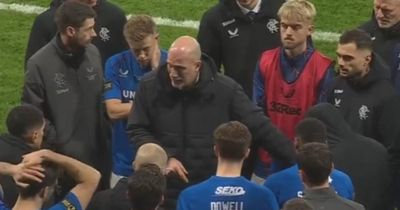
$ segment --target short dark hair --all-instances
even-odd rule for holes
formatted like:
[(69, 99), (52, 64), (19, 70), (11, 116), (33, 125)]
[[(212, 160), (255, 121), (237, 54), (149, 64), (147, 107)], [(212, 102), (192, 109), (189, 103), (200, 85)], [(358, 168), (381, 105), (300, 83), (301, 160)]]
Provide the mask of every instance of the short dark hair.
[(220, 157), (225, 159), (237, 161), (243, 159), (245, 156), (247, 151), (250, 146), (252, 137), (250, 132), (247, 127), (243, 124), (237, 121), (232, 121), (220, 125), (216, 128), (213, 135), (216, 146), (217, 146)]
[(356, 45), (357, 49), (364, 49), (372, 51), (373, 47), (373, 42), (371, 36), (366, 32), (360, 29), (352, 29), (354, 30), (349, 30), (344, 32), (340, 37), (339, 40), (339, 44), (346, 44), (353, 43)]
[(297, 124), (296, 129), (296, 136), (300, 138), (301, 139), (303, 143), (309, 143), (313, 142), (326, 143), (327, 133), (327, 129), (324, 123), (319, 120), (318, 119), (309, 117), (304, 119)]
[(323, 184), (328, 178), (331, 172), (332, 166), (332, 155), (327, 145), (322, 143), (318, 143), (314, 142), (315, 143), (309, 143), (305, 144), (299, 148), (297, 155), (297, 160), (298, 166), (307, 176), (310, 185), (315, 186), (319, 186)]
[(37, 195), (46, 187), (50, 187), (55, 185), (58, 177), (58, 172), (57, 167), (55, 164), (48, 162), (43, 162), (41, 165), (44, 170), (42, 173), (46, 176), (42, 179), (42, 182), (38, 182), (33, 180), (21, 180), (25, 183), (29, 185), (28, 186), (24, 188), (22, 187), (18, 187), (19, 191), (19, 195), (24, 199), (35, 197)]
[(154, 210), (160, 203), (165, 192), (166, 188), (166, 179), (161, 170), (157, 165), (153, 164), (144, 164), (137, 170), (136, 170), (134, 174), (128, 178), (128, 189), (130, 202), (133, 210)]
[(57, 10), (55, 16), (55, 21), (59, 32), (64, 32), (68, 26), (75, 27), (73, 28), (78, 28), (82, 26), (85, 20), (89, 18), (95, 18), (96, 14), (94, 10), (88, 5), (83, 3), (71, 0), (66, 0)]
[(282, 210), (313, 210), (312, 206), (305, 200), (301, 198), (294, 198), (285, 202), (284, 206), (283, 206)]
[(37, 108), (31, 105), (25, 104), (27, 105), (20, 105), (15, 107), (9, 112), (6, 120), (6, 124), (9, 134), (22, 138), (27, 134), (33, 129), (40, 128), (38, 127), (43, 126), (44, 121), (44, 117), (42, 112)]

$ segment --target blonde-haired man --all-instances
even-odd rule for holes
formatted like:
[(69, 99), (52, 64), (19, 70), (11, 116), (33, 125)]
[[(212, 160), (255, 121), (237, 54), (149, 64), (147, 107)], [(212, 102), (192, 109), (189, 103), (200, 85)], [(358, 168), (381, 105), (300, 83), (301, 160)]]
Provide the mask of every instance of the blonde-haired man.
[[(273, 123), (289, 138), (293, 140), (295, 132), (295, 126), (303, 117), (309, 107), (321, 101), (325, 101), (327, 97), (325, 93), (334, 74), (332, 61), (314, 49), (311, 40), (311, 36), (314, 31), (314, 19), (316, 15), (316, 10), (314, 6), (311, 2), (304, 0), (289, 0), (282, 5), (278, 12), (280, 19), (280, 33), (282, 46), (262, 53), (258, 62), (254, 76), (254, 90), (253, 99), (260, 107), (264, 108), (266, 115), (270, 117)], [(257, 176), (266, 177), (269, 173), (269, 167), (272, 161), (266, 152), (260, 149), (259, 154), (260, 160), (255, 172)]]
[(156, 69), (166, 62), (167, 52), (163, 50), (160, 50), (158, 42), (159, 34), (155, 23), (149, 15), (139, 15), (130, 18), (124, 27), (124, 35), (126, 40), (130, 47), (130, 50), (127, 50), (113, 56), (106, 62), (105, 69), (105, 90), (104, 97), (109, 118), (113, 120), (112, 139), (112, 147), (113, 165), (111, 181), (111, 187), (115, 186), (120, 178), (130, 176), (133, 172), (131, 165), (136, 149), (133, 145), (129, 143), (128, 137), (125, 130), (126, 126), (126, 119), (132, 108), (132, 103), (135, 98), (135, 94), (140, 80), (144, 74)]

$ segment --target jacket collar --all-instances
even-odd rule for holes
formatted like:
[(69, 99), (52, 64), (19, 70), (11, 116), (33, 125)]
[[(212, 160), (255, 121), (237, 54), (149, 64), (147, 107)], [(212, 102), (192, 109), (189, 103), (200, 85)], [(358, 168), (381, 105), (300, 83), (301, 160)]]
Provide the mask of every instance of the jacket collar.
[(77, 70), (84, 60), (84, 58), (86, 50), (84, 47), (80, 47), (80, 48), (73, 52), (67, 51), (64, 44), (62, 42), (61, 37), (59, 33), (56, 34), (56, 35), (51, 42), (52, 42), (53, 46), (55, 47), (58, 54), (65, 63), (71, 67)]
[(304, 198), (330, 198), (335, 197), (337, 196), (334, 190), (330, 188), (322, 188), (318, 189), (304, 189)]
[(24, 139), (20, 138), (10, 134), (3, 134), (0, 136), (0, 140), (3, 141), (8, 144), (22, 149), (25, 150), (32, 150), (34, 149), (30, 147)]

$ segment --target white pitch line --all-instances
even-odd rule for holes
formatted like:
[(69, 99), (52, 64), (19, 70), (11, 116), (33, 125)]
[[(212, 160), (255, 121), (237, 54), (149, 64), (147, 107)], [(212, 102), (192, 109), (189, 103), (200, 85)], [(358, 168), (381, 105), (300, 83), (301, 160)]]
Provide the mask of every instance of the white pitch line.
[(12, 3), (14, 4), (9, 4), (1, 3), (0, 1), (0, 10), (10, 10), (18, 12), (21, 12), (27, 14), (39, 14), (46, 10), (46, 8), (38, 6), (29, 5), (23, 4), (18, 4)]
[[(23, 13), (28, 14), (39, 14), (46, 10), (47, 8), (32, 5), (24, 4), (14, 4), (16, 3), (8, 4), (0, 2), (0, 10), (9, 10)], [(189, 20), (185, 20), (181, 21), (175, 20), (169, 18), (157, 17), (153, 17), (155, 21), (158, 25), (177, 27), (188, 28), (198, 29), (199, 23), (199, 21)], [(340, 34), (333, 32), (316, 31), (313, 35), (313, 39), (317, 40), (318, 41), (333, 42), (337, 42), (339, 38)], [(129, 14), (128, 17), (130, 16)]]

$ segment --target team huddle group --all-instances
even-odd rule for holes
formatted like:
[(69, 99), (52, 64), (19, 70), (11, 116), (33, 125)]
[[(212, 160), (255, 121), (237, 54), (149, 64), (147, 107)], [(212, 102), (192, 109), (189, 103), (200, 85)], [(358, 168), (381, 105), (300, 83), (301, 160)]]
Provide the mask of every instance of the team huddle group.
[(312, 2), (305, 0), (222, 0), (203, 14), (196, 39), (190, 36), (177, 37), (168, 50), (161, 49), (158, 42), (162, 38), (153, 19), (147, 15), (134, 15), (127, 20), (121, 8), (106, 0), (53, 0), (47, 10), (35, 18), (26, 50), (24, 83), (20, 105), (10, 109), (5, 123), (8, 131), (0, 136), (0, 209), (26, 210), (41, 209), (62, 210), (154, 210), (158, 209), (177, 210), (345, 210), (349, 209), (392, 210), (398, 208), (400, 197), (400, 11), (400, 0), (374, 0), (373, 14), (368, 22), (355, 29), (345, 29), (338, 41), (335, 62), (315, 49), (312, 36), (315, 26), (316, 9)]

